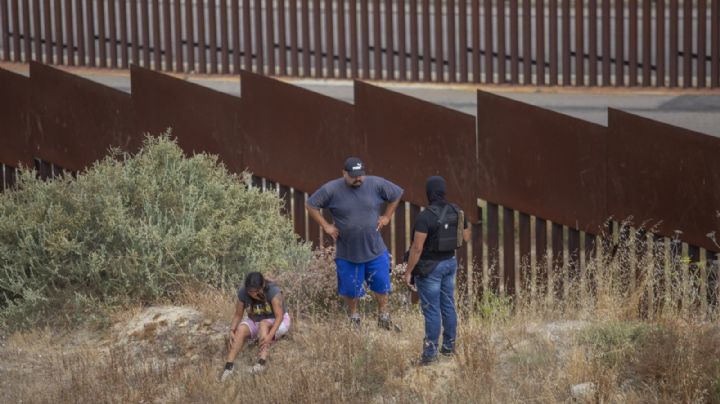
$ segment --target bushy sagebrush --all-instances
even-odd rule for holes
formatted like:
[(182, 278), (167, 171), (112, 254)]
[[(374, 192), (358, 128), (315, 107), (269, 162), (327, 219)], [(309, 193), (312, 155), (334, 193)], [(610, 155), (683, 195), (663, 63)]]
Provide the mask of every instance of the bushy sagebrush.
[(19, 180), (18, 190), (0, 193), (0, 321), (5, 323), (20, 320), (29, 325), (44, 317), (46, 308), (72, 305), (76, 307), (103, 306), (128, 302), (143, 303), (173, 296), (187, 281), (207, 283), (217, 287), (236, 286), (248, 271), (270, 269), (278, 271), (305, 265), (310, 256), (309, 249), (297, 240), (289, 220), (280, 214), (281, 202), (275, 195), (247, 187), (240, 177), (227, 172), (214, 156), (200, 154), (187, 158), (175, 142), (165, 135), (160, 137), (148, 137), (138, 154), (128, 157), (116, 151), (74, 178), (40, 181), (32, 170), (24, 171)]
[(335, 247), (324, 248), (320, 247), (312, 252), (312, 257), (304, 270), (270, 275), (275, 282), (279, 284), (290, 310), (301, 310), (306, 314), (313, 314), (321, 316), (341, 311), (340, 299), (337, 293), (337, 282), (335, 272)]

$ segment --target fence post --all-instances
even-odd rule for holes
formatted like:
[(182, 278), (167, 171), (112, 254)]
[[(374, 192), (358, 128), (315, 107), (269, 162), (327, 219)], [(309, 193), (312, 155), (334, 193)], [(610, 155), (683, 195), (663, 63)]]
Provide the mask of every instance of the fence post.
[[(279, 68), (279, 74), (284, 76), (288, 75), (287, 62), (287, 56), (286, 23), (285, 0), (278, 0), (278, 22), (279, 56), (278, 60)], [(343, 38), (344, 32), (340, 30), (339, 34), (339, 38)]]
[[(615, 86), (624, 86), (624, 24), (619, 24), (615, 23), (615, 75), (616, 77)], [(615, 21), (624, 21), (624, 1), (616, 1), (615, 6)]]
[(716, 0), (712, 0), (711, 19), (711, 51), (712, 55), (711, 76), (711, 86), (714, 88), (720, 87), (720, 1)]
[(655, 38), (656, 48), (656, 61), (657, 65), (656, 72), (656, 87), (665, 87), (665, 46), (666, 42), (665, 35), (665, 0), (656, 0), (656, 34)]
[(549, 275), (548, 267), (550, 264), (547, 246), (547, 222), (543, 219), (535, 217), (535, 244), (536, 252), (535, 267), (536, 279), (537, 279), (535, 287), (546, 293), (550, 290)]
[(698, 12), (697, 17), (697, 87), (702, 88), (706, 87), (706, 49), (707, 43), (706, 39), (707, 31), (706, 25), (707, 13), (707, 5), (705, 0), (698, 0), (697, 3)]
[(536, 84), (539, 86), (545, 86), (545, 29), (544, 31), (545, 23), (545, 9), (544, 0), (536, 0), (536, 56), (537, 60), (536, 67)]
[(532, 25), (531, 4), (531, 0), (523, 0), (523, 49), (522, 53), (523, 65), (523, 84), (528, 85), (532, 85), (532, 64), (533, 60), (532, 55)]
[(493, 42), (493, 9), (492, 0), (484, 0), (484, 23), (485, 47), (484, 51), (485, 63), (485, 84), (489, 84), (494, 83), (494, 65)]
[[(106, 48), (106, 35), (105, 12), (105, 1), (98, 1), (96, 12), (97, 17), (93, 17), (97, 22), (98, 46), (99, 67), (103, 68), (107, 67)], [(61, 40), (59, 35), (56, 35), (57, 47), (57, 53), (59, 57), (59, 64), (62, 64)]]
[[(391, 81), (395, 79), (394, 64), (394, 46), (393, 15), (393, 0), (385, 0), (385, 25), (386, 29), (385, 36), (386, 40), (385, 53), (385, 61), (386, 79)], [(331, 53), (328, 60), (332, 60)]]
[(571, 55), (570, 20), (570, 7), (569, 0), (562, 0), (562, 14), (561, 18), (562, 26), (562, 32), (561, 36), (562, 44), (562, 86), (569, 86), (572, 84), (571, 69)]
[(629, 10), (628, 23), (628, 50), (629, 56), (628, 61), (629, 65), (628, 72), (629, 77), (628, 84), (631, 88), (637, 86), (637, 63), (638, 57), (637, 53), (638, 31), (638, 9), (637, 0), (629, 0), (628, 5)]
[[(65, 34), (67, 50), (67, 59), (69, 67), (75, 65), (75, 41), (73, 29), (73, 20), (72, 5), (71, 1), (65, 1)], [(29, 20), (27, 12), (28, 12), (28, 1), (25, 1), (25, 16), (26, 18), (24, 27), (25, 31), (25, 36), (26, 52), (29, 51)], [(25, 62), (29, 62), (29, 54), (26, 54)], [(112, 8), (114, 6), (113, 1), (110, 2)], [(113, 29), (114, 25), (111, 25), (111, 29)], [(111, 67), (117, 67), (115, 64)]]
[(274, 29), (275, 9), (271, 0), (266, 4), (265, 11), (265, 40), (264, 42), (267, 48), (267, 74), (271, 76), (276, 75), (275, 54), (275, 38)]
[(380, 0), (372, 0), (373, 10), (373, 66), (374, 71), (373, 78), (376, 80), (383, 80), (382, 72), (383, 68), (382, 61), (382, 35), (380, 31)]
[[(447, 20), (446, 24), (447, 28), (448, 63), (448, 81), (452, 83), (457, 81), (456, 72), (456, 36), (455, 31), (456, 27), (455, 18), (455, 4), (454, 0), (447, 0), (446, 7)], [(461, 36), (466, 34), (464, 32), (460, 32)]]
[[(326, 49), (326, 54), (325, 52), (327, 67), (326, 77), (332, 78), (335, 77), (335, 67), (334, 32), (333, 15), (334, 17), (333, 1), (329, 0), (326, 0), (324, 9), (325, 15), (325, 27)], [(341, 41), (342, 39), (339, 35), (338, 40)]]
[[(323, 77), (323, 70), (322, 31), (321, 15), (320, 4), (320, 0), (313, 0), (313, 31), (314, 45), (313, 47), (315, 72), (314, 77), (319, 78)], [(262, 68), (258, 71), (262, 73)], [(262, 46), (260, 43), (258, 46)]]
[(405, 0), (398, 0), (398, 51), (399, 57), (398, 61), (399, 81), (407, 81), (407, 60), (406, 25)]
[(670, 0), (670, 10), (669, 15), (670, 19), (669, 34), (669, 49), (668, 54), (670, 62), (669, 72), (670, 76), (669, 85), (671, 87), (677, 87), (678, 83), (678, 0)]
[(652, 53), (651, 55), (652, 43), (651, 37), (652, 21), (651, 0), (643, 0), (643, 14), (642, 18), (643, 24), (643, 32), (642, 36), (643, 40), (642, 44), (643, 58), (642, 66), (643, 76), (642, 86), (649, 87), (651, 86)]
[(528, 270), (530, 269), (531, 253), (531, 230), (530, 215), (519, 211), (518, 223), (519, 253), (519, 259), (517, 266), (519, 273), (519, 279), (520, 291), (524, 291), (529, 286), (528, 277)]
[(557, 0), (549, 0), (549, 49), (550, 77), (549, 84), (555, 87), (558, 83), (558, 34), (557, 23), (558, 25), (557, 16)]
[[(173, 6), (174, 26), (174, 32), (173, 36), (175, 52), (175, 72), (184, 72), (182, 34), (182, 24), (180, 1), (175, 1)], [(123, 63), (125, 66), (126, 53), (123, 57)], [(124, 23), (121, 18), (121, 23), (124, 33)], [(123, 50), (127, 46), (123, 43)], [(235, 14), (233, 14), (233, 18), (235, 18)], [(234, 5), (237, 4), (235, 0)]]
[(506, 46), (505, 48), (506, 37), (505, 4), (505, 0), (496, 0), (497, 26), (498, 64), (498, 83), (502, 84), (506, 83)]
[(683, 3), (683, 87), (688, 88), (693, 86), (692, 81), (692, 75), (693, 71), (692, 66), (692, 59), (693, 53), (692, 49), (693, 39), (693, 6), (694, 2), (689, 0), (684, 0)]
[(575, 39), (576, 47), (575, 51), (576, 75), (575, 86), (585, 86), (584, 73), (584, 64), (585, 60), (584, 39), (585, 38), (584, 31), (584, 0), (576, 1), (575, 20)]
[(510, 68), (511, 84), (519, 84), (519, 60), (518, 56), (519, 50), (518, 39), (519, 25), (518, 18), (519, 20), (518, 11), (518, 0), (510, 0), (510, 55), (511, 53), (510, 62)]
[(478, 221), (472, 224), (472, 245), (473, 259), (471, 264), (473, 269), (472, 285), (468, 285), (468, 287), (472, 286), (472, 292), (477, 293), (476, 300), (482, 298), (485, 288), (486, 276), (483, 263), (484, 248), (483, 243), (483, 222), (482, 224), (483, 213), (482, 208), (478, 206), (477, 211), (478, 217)]
[(589, 80), (588, 82), (590, 86), (597, 86), (598, 82), (598, 75), (597, 66), (598, 62), (597, 57), (598, 46), (597, 27), (598, 29), (597, 20), (597, 0), (589, 0), (588, 15), (588, 23), (589, 45), (588, 49), (589, 57), (589, 63), (588, 70)]
[(488, 273), (489, 281), (488, 288), (494, 293), (499, 294), (500, 292), (499, 286), (500, 284), (499, 239), (499, 209), (498, 205), (487, 202), (487, 243)]
[(351, 77), (354, 79), (359, 78), (359, 70), (360, 66), (359, 57), (358, 45), (357, 22), (357, 7), (356, 0), (350, 0), (349, 7), (350, 7), (349, 14), (350, 45), (351, 71)]

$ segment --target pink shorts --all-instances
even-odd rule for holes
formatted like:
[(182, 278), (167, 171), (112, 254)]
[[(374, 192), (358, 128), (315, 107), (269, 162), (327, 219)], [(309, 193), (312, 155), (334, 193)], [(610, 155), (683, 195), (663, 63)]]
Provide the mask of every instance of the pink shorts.
[[(274, 340), (278, 339), (287, 333), (289, 329), (291, 321), (288, 313), (285, 313), (282, 321), (275, 334)], [(248, 318), (246, 318), (239, 324), (247, 326), (250, 332), (250, 340), (256, 340), (258, 337), (258, 323)], [(275, 321), (274, 317), (270, 319), (265, 319), (260, 322), (264, 322), (272, 326)]]

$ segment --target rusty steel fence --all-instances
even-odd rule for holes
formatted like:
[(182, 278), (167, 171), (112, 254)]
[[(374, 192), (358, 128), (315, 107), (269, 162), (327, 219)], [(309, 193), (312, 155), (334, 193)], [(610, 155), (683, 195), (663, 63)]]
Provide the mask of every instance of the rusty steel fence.
[(0, 56), (6, 61), (127, 69), (131, 63), (159, 71), (236, 74), (242, 69), (264, 75), (301, 77), (428, 82), (507, 84), (541, 86), (720, 87), (720, 0), (286, 0), (0, 0)]
[[(394, 258), (410, 247), (411, 223), (425, 204), (424, 179), (437, 173), (447, 178), (449, 198), (459, 203), (472, 221), (473, 240), (459, 251), (461, 285), (477, 290), (506, 294), (524, 293), (530, 280), (538, 287), (568, 291), (558, 273), (577, 274), (585, 272), (601, 241), (608, 243), (631, 240), (624, 247), (651, 252), (671, 269), (700, 274), (702, 292), (717, 303), (720, 248), (712, 236), (720, 227), (720, 158), (720, 139), (610, 109), (608, 127), (601, 126), (478, 90), (477, 118), (356, 80), (353, 105), (243, 70), (237, 96), (222, 93), (174, 77), (135, 66), (131, 67), (131, 94), (119, 91), (46, 65), (31, 62), (29, 77), (0, 69), (0, 189), (14, 187), (20, 166), (34, 167), (41, 178), (75, 174), (105, 155), (109, 147), (119, 147), (131, 153), (139, 148), (143, 133), (158, 133), (172, 127), (173, 135), (185, 153), (212, 152), (233, 172), (252, 171), (254, 186), (276, 193), (285, 201), (284, 211), (292, 220), (298, 235), (317, 246), (331, 243), (304, 210), (308, 193), (340, 174), (342, 161), (350, 154), (364, 158), (371, 174), (383, 175), (406, 189), (392, 224), (381, 233)], [(659, 270), (657, 284), (670, 282), (667, 270)]]

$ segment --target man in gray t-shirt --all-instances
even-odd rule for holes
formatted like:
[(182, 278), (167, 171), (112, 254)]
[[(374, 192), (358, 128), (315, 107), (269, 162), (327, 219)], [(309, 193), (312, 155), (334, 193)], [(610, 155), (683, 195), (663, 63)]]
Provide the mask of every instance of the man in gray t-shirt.
[[(391, 328), (389, 315), (386, 309), (387, 295), (390, 291), (390, 265), (389, 254), (379, 231), (389, 224), (393, 214), (400, 201), (403, 189), (383, 178), (365, 175), (365, 167), (360, 159), (352, 157), (347, 159), (342, 171), (343, 177), (326, 183), (309, 197), (306, 207), (310, 215), (336, 243), (336, 266), (338, 281), (338, 293), (345, 299), (353, 324), (359, 324), (360, 318), (356, 311), (357, 299), (365, 294), (363, 285), (365, 281), (376, 296), (379, 313), (378, 324), (384, 328)], [(326, 222), (319, 209), (328, 209), (332, 215), (333, 223)], [(387, 203), (386, 211), (381, 214), (382, 206)]]

